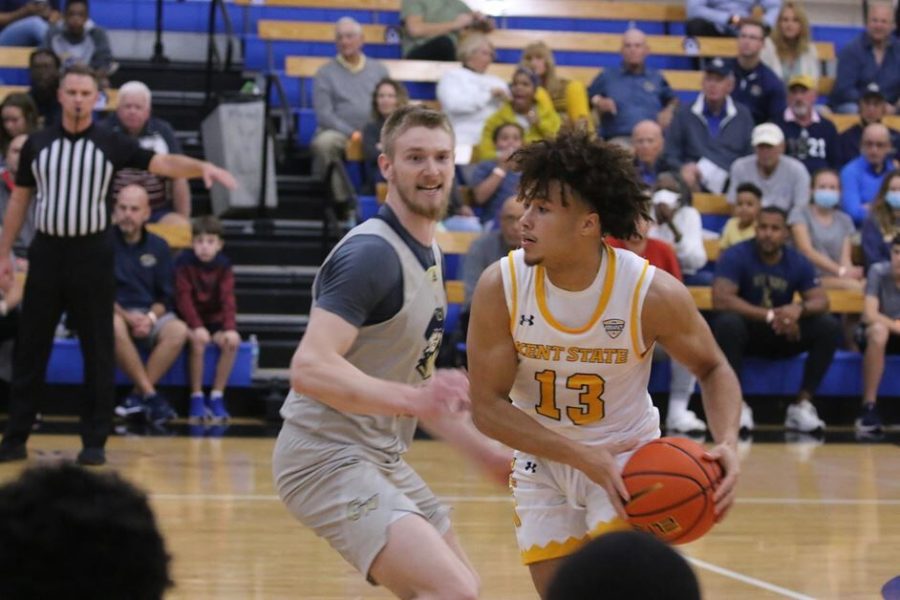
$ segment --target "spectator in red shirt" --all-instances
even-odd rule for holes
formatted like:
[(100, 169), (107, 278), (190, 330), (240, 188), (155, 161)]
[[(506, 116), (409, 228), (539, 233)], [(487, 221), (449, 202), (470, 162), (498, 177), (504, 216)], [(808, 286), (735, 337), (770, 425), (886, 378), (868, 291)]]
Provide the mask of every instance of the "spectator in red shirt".
[(667, 243), (661, 240), (646, 237), (650, 226), (650, 222), (642, 218), (637, 227), (638, 233), (627, 240), (620, 240), (609, 236), (606, 241), (611, 247), (627, 249), (644, 258), (652, 265), (669, 273), (681, 281), (683, 276), (673, 248)]
[[(184, 252), (176, 262), (176, 309), (188, 325), (191, 348), (189, 368), (191, 389), (189, 420), (200, 420), (208, 418), (215, 420), (227, 420), (230, 416), (224, 405), (224, 389), (232, 369), (241, 339), (236, 329), (236, 304), (234, 292), (234, 277), (230, 262), (221, 252), (224, 244), (222, 223), (213, 216), (203, 216), (194, 221), (192, 249)], [(221, 349), (210, 394), (207, 398), (202, 391), (205, 352), (210, 340)]]

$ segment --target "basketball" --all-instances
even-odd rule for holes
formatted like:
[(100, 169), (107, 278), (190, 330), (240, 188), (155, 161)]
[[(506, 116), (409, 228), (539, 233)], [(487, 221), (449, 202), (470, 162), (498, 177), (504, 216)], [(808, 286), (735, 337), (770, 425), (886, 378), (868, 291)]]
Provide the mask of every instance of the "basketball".
[(664, 437), (653, 441), (638, 449), (624, 466), (622, 476), (632, 500), (625, 506), (629, 523), (672, 544), (683, 544), (697, 539), (706, 533), (715, 523), (714, 488), (723, 475), (721, 467), (717, 462), (702, 459), (706, 451), (702, 445), (685, 438)]

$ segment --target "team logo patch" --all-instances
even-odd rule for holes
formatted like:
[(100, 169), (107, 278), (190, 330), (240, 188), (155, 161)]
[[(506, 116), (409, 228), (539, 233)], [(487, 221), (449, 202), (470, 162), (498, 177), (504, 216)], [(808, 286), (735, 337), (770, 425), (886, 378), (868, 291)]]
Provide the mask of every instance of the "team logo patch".
[(602, 322), (604, 328), (609, 336), (614, 339), (618, 337), (623, 331), (625, 326), (625, 321), (621, 319), (607, 319)]
[(147, 253), (140, 256), (139, 261), (142, 266), (146, 268), (151, 268), (155, 266), (157, 262), (156, 257), (152, 254)]
[(519, 324), (521, 326), (527, 325), (532, 327), (534, 324), (534, 319), (535, 319), (534, 315), (525, 315), (520, 315)]

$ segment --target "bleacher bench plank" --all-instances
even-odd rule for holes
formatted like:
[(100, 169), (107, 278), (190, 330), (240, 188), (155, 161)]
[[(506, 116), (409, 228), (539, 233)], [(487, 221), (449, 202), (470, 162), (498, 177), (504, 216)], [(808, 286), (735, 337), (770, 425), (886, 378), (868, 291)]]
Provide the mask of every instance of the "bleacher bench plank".
[[(853, 114), (832, 114), (827, 117), (835, 124), (838, 131), (842, 132), (859, 123), (860, 123), (860, 116)], [(882, 118), (882, 123), (891, 128), (896, 130), (900, 130), (900, 115), (889, 115)]]
[(156, 235), (163, 238), (172, 249), (181, 249), (191, 247), (192, 241), (192, 234), (190, 226), (185, 226), (157, 223), (146, 223), (147, 230)]
[(695, 193), (693, 196), (692, 204), (701, 214), (718, 215), (732, 215), (732, 206), (728, 204), (725, 196), (716, 194), (704, 193)]

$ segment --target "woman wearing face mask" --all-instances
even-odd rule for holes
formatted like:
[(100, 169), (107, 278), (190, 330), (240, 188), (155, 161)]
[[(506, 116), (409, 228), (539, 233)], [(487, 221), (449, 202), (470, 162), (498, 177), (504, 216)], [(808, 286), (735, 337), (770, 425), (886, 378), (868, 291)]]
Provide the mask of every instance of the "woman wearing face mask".
[(808, 258), (814, 265), (823, 287), (862, 290), (863, 282), (863, 269), (851, 263), (851, 237), (855, 231), (852, 221), (848, 215), (839, 209), (840, 199), (840, 179), (838, 173), (831, 169), (822, 169), (813, 174), (811, 201), (810, 205), (795, 207), (790, 214), (788, 220), (796, 249)]
[(514, 73), (510, 87), (511, 99), (503, 103), (499, 109), (486, 120), (482, 132), (482, 138), (478, 148), (478, 157), (486, 161), (497, 154), (493, 139), (494, 132), (504, 123), (517, 123), (525, 130), (524, 143), (529, 143), (555, 137), (561, 125), (561, 120), (547, 91), (539, 86), (539, 79), (530, 69), (519, 67)]
[(890, 260), (890, 243), (893, 237), (900, 232), (900, 172), (894, 171), (885, 178), (862, 226), (862, 247), (866, 268), (877, 262)]

